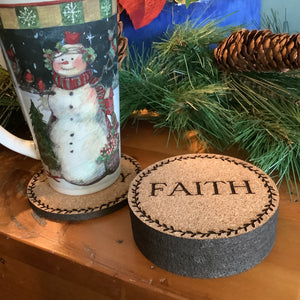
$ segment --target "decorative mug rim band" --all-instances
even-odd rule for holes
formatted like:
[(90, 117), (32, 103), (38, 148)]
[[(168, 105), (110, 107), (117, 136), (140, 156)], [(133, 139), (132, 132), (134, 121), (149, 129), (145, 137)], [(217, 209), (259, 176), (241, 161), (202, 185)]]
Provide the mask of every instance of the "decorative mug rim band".
[(56, 0), (40, 2), (34, 0), (30, 3), (25, 4), (25, 0), (23, 5), (15, 4), (0, 4), (0, 29), (33, 29), (74, 25), (97, 21), (103, 19), (107, 19), (117, 14), (117, 0)]
[[(5, 0), (7, 1), (2, 1), (1, 5), (0, 3), (0, 8), (11, 8), (21, 6), (42, 6), (55, 5), (63, 3), (72, 2), (85, 1), (87, 0), (54, 0), (38, 1), (34, 1), (22, 0), (16, 1), (12, 5), (11, 0)], [(5, 3), (6, 2), (8, 3)]]

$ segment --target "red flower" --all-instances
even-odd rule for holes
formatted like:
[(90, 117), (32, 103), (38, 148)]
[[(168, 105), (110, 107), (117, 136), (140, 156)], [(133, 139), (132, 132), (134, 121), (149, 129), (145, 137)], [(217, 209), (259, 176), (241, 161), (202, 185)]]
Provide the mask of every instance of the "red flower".
[(120, 5), (124, 8), (130, 17), (134, 27), (136, 29), (140, 28), (148, 24), (159, 15), (159, 14), (163, 8), (166, 2), (166, 0), (119, 0)]

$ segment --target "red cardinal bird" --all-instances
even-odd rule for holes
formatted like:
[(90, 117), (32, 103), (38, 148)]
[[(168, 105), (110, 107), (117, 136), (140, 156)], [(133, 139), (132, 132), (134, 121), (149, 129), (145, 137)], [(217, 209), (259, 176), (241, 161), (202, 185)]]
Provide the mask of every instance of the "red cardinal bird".
[(11, 48), (6, 51), (8, 56), (10, 60), (15, 61), (15, 54), (12, 48)]
[(34, 81), (34, 77), (29, 69), (26, 70), (25, 78), (28, 83), (32, 83)]
[(79, 43), (81, 37), (81, 33), (71, 33), (70, 31), (66, 31), (65, 34), (65, 42), (68, 44), (75, 44)]
[(42, 79), (38, 79), (38, 85), (40, 92), (43, 92), (45, 89), (45, 85)]

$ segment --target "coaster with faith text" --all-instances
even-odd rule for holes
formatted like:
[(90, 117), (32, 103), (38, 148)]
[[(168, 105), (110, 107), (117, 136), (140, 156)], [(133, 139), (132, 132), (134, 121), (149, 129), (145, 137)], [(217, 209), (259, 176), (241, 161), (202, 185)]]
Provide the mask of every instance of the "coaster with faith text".
[(261, 262), (270, 252), (275, 242), (279, 202), (279, 194), (275, 184), (270, 177), (261, 170), (250, 163), (228, 156), (212, 154), (190, 154), (166, 159), (152, 165), (140, 172), (131, 183), (128, 196), (134, 238), (138, 247), (144, 255), (156, 265), (174, 273), (190, 277), (209, 278), (223, 277), (240, 273), (249, 269)]
[(121, 154), (121, 175), (115, 183), (103, 190), (92, 194), (77, 196), (73, 196), (62, 194), (52, 189), (49, 184), (47, 177), (42, 170), (34, 175), (28, 185), (27, 192), (30, 205), (37, 214), (43, 217), (57, 220), (80, 221), (102, 216), (113, 212), (121, 208), (127, 204), (127, 199), (128, 189), (131, 182), (141, 169), (139, 163), (129, 155)]

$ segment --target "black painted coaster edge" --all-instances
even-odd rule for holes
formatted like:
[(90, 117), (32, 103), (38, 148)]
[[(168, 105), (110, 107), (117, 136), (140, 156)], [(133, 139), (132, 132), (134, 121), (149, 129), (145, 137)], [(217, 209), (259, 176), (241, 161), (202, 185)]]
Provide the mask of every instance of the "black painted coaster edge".
[(112, 213), (126, 206), (127, 204), (127, 198), (112, 206), (104, 210), (100, 210), (89, 213), (73, 214), (60, 214), (48, 212), (44, 210), (40, 209), (31, 202), (29, 201), (30, 207), (34, 210), (37, 215), (41, 217), (58, 221), (82, 221), (104, 216)]
[[(226, 277), (238, 274), (246, 271), (261, 263), (270, 253), (275, 243), (278, 219), (278, 215), (279, 207), (273, 215), (267, 222), (253, 230), (237, 236), (219, 239), (202, 239), (198, 240), (181, 237), (173, 236), (154, 229), (146, 224), (141, 220), (130, 210), (130, 214), (133, 234), (135, 242), (138, 248), (146, 258), (159, 267), (175, 274), (189, 277), (200, 278), (211, 278)], [(208, 262), (204, 269), (195, 269), (195, 264), (190, 262), (191, 258), (187, 256), (183, 258), (181, 253), (190, 252), (192, 248), (200, 250), (208, 246), (218, 253), (217, 261), (226, 261), (227, 256), (222, 257), (222, 250), (226, 246), (233, 255), (230, 260), (234, 262), (234, 254), (238, 259), (238, 264), (233, 268), (228, 262), (228, 270), (224, 273), (224, 266), (218, 268), (215, 264), (214, 257), (206, 257)], [(256, 259), (252, 258), (252, 261), (249, 261), (249, 256), (258, 254), (255, 249), (244, 247), (240, 253), (236, 253), (236, 245), (242, 245), (247, 239), (254, 243), (258, 240), (263, 241), (269, 241), (265, 248)], [(245, 257), (245, 263), (242, 262)], [(165, 262), (169, 260), (170, 264)]]

